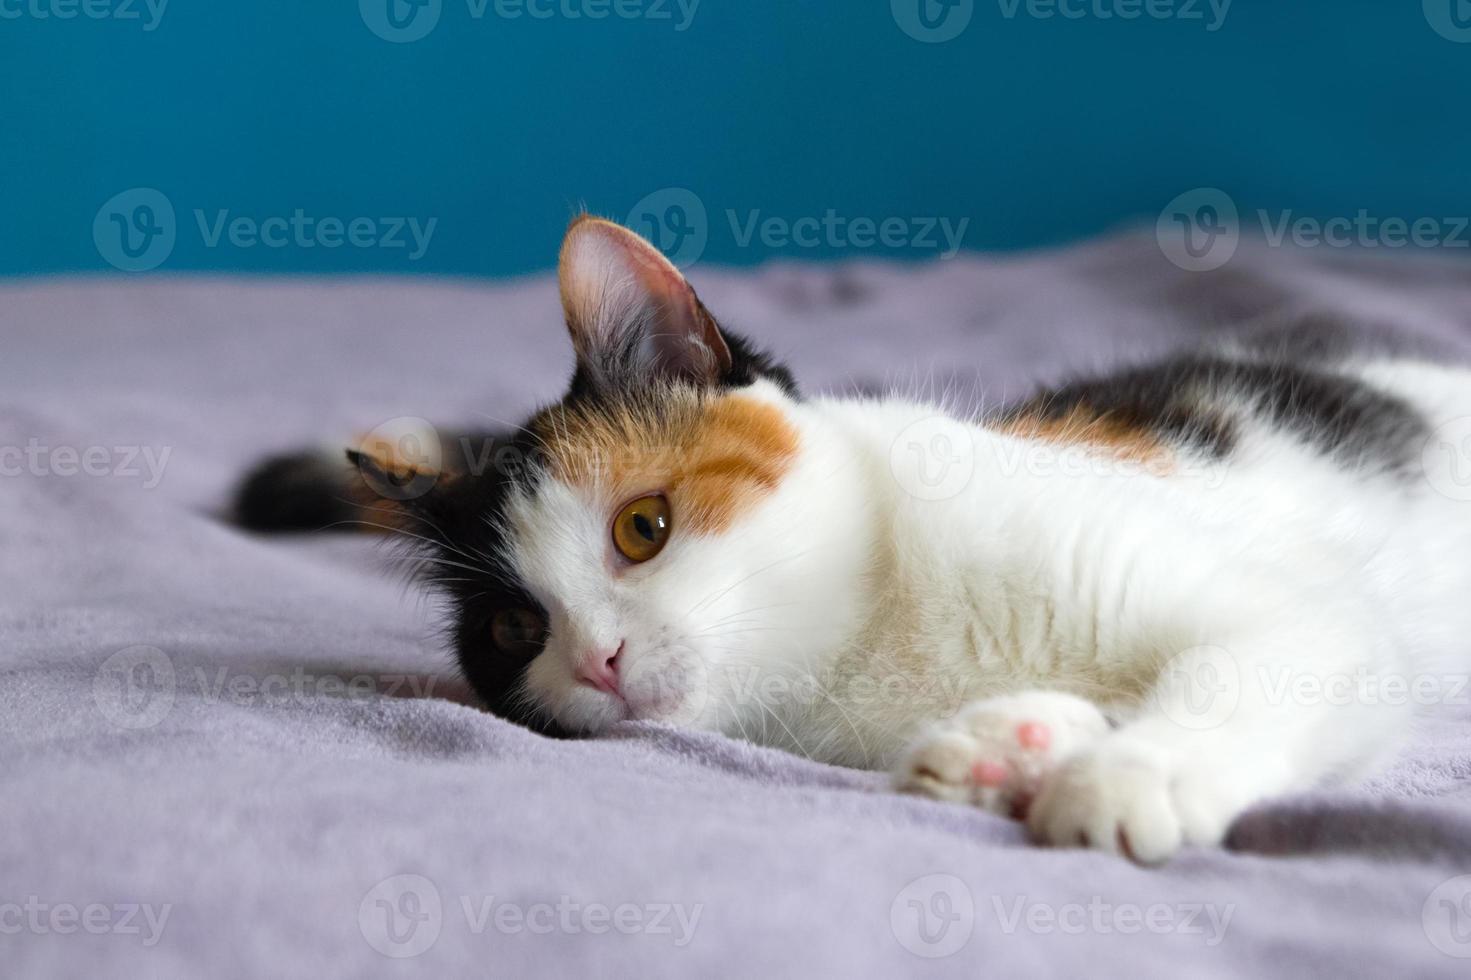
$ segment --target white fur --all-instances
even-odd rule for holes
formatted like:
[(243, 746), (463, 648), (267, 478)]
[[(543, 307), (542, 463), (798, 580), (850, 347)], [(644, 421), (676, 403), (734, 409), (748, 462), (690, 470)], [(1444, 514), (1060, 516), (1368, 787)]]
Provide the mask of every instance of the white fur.
[[(1444, 680), (1466, 672), (1471, 617), (1471, 506), (1438, 494), (1427, 479), (1403, 481), (1367, 469), (1353, 474), (1264, 423), (1249, 426), (1229, 462), (1179, 460), (1171, 473), (1148, 472), (1096, 452), (1058, 450), (950, 418), (937, 406), (901, 400), (795, 402), (764, 382), (745, 393), (777, 402), (800, 434), (800, 458), (779, 487), (723, 535), (681, 534), (678, 512), (667, 549), (647, 564), (622, 568), (613, 556), (608, 527), (619, 499), (553, 483), (508, 507), (509, 553), (529, 590), (550, 612), (550, 643), (528, 671), (525, 696), (569, 727), (593, 733), (627, 717), (664, 719), (736, 735), (845, 765), (898, 768), (900, 782), (915, 789), (916, 765), (933, 777), (955, 747), (1004, 736), (1015, 715), (977, 703), (1020, 692), (1044, 692), (1031, 711), (1060, 732), (1065, 749), (1049, 759), (1028, 821), (1045, 842), (1127, 851), (1142, 861), (1163, 859), (1184, 843), (1214, 843), (1243, 808), (1260, 798), (1364, 773), (1398, 746), (1415, 705), (1384, 692), (1367, 694), (1363, 679)], [(1471, 373), (1404, 362), (1360, 368), (1364, 378), (1411, 400), (1436, 423), (1471, 414)], [(579, 683), (571, 673), (581, 651), (624, 642), (624, 701)], [(947, 496), (927, 492), (933, 432), (944, 432), (954, 463), (971, 469)], [(1074, 732), (1061, 696), (1085, 699), (1119, 725), (1112, 731), (1086, 718)], [(958, 740), (951, 717), (968, 704), (966, 717), (1002, 718), (1002, 728)], [(964, 799), (962, 768), (924, 791)], [(1355, 678), (1347, 697), (1314, 697), (1311, 684), (1342, 685)], [(1203, 691), (1221, 688), (1203, 709)]]

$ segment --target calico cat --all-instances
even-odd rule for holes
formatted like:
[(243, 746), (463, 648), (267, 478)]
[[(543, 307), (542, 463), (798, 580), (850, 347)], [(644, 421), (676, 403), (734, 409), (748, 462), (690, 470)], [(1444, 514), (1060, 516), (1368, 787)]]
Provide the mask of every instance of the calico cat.
[(298, 454), (265, 462), (240, 489), (239, 521), (260, 530), (356, 523), (396, 530), (423, 555), (428, 581), (448, 599), (459, 664), (490, 710), (550, 734), (596, 734), (625, 719), (661, 720), (750, 739), (837, 764), (892, 769), (898, 788), (1023, 819), (1040, 843), (1099, 848), (1152, 864), (1190, 844), (1216, 844), (1247, 805), (1277, 794), (1362, 776), (1394, 751), (1418, 700), (1389, 690), (1464, 676), (1471, 623), (1471, 511), (1433, 488), (1455, 462), (1427, 441), (1439, 423), (1471, 413), (1471, 377), (1464, 370), (1343, 350), (1314, 330), (1270, 345), (1235, 345), (1059, 387), (992, 417), (973, 419), (905, 398), (803, 398), (787, 369), (717, 322), (676, 267), (632, 231), (586, 216), (569, 227), (558, 264), (561, 299), (578, 363), (567, 393), (512, 432), (442, 439), (413, 454), (400, 438), (353, 448), (344, 459)]

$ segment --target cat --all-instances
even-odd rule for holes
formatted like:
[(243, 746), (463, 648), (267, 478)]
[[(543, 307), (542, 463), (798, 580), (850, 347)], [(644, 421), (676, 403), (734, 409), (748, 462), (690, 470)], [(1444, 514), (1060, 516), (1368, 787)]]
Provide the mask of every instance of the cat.
[(1363, 777), (1393, 755), (1411, 724), (1416, 699), (1387, 692), (1464, 675), (1471, 624), (1471, 511), (1434, 487), (1457, 474), (1431, 437), (1440, 423), (1471, 413), (1471, 374), (1460, 368), (1345, 349), (1321, 329), (1217, 347), (1057, 387), (979, 419), (907, 397), (802, 397), (789, 370), (714, 319), (683, 275), (654, 246), (618, 224), (582, 215), (566, 231), (557, 277), (577, 364), (567, 394), (512, 431), (461, 437), (403, 433), (332, 456), (294, 453), (264, 462), (241, 485), (236, 512), (245, 528), (268, 530), (358, 524), (398, 531), (421, 555), (427, 581), (449, 601), (452, 640), (466, 678), (491, 711), (551, 735), (595, 735), (626, 719), (663, 721), (752, 740), (836, 764), (891, 770), (898, 789), (1022, 819), (1040, 844), (1091, 847), (1153, 865), (1188, 845), (1217, 845), (1247, 806), (1276, 795)]

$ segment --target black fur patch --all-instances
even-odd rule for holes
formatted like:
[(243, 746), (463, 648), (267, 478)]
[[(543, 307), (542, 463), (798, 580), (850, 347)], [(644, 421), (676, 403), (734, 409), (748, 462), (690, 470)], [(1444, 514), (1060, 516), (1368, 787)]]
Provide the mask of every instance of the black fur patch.
[[(1408, 402), (1334, 369), (1334, 357), (1342, 352), (1336, 343), (1319, 334), (1295, 346), (1285, 341), (1268, 356), (1184, 355), (1094, 379), (1078, 380), (1036, 395), (1003, 417), (1031, 416), (1053, 419), (1082, 408), (1155, 434), (1175, 444), (1195, 449), (1213, 458), (1226, 458), (1234, 450), (1244, 418), (1252, 415), (1292, 434), (1345, 467), (1395, 471), (1414, 465), (1429, 429), (1425, 419)], [(1303, 359), (1295, 362), (1281, 356), (1289, 350)]]
[[(759, 380), (765, 379), (777, 384), (787, 395), (795, 399), (799, 397), (799, 390), (794, 377), (788, 368), (741, 336), (721, 328), (721, 334), (731, 355), (731, 366), (716, 382), (717, 387), (724, 389), (747, 387)], [(601, 400), (609, 395), (608, 383), (599, 379), (609, 377), (630, 377), (634, 373), (630, 370), (610, 370), (605, 366), (597, 372), (579, 362), (563, 402), (570, 404), (584, 404)], [(636, 360), (631, 351), (622, 354), (604, 355), (632, 364)], [(624, 388), (625, 382), (619, 382), (614, 388)], [(611, 394), (620, 395), (626, 392), (615, 390)]]

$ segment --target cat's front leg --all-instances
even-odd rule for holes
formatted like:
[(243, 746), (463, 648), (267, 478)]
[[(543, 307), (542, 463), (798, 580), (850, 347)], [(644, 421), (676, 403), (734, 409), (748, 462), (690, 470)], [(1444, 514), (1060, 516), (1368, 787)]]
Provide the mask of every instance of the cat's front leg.
[(1060, 692), (1033, 691), (970, 702), (950, 718), (934, 723), (912, 743), (893, 774), (898, 789), (946, 801), (973, 804), (1001, 816), (1024, 817), (1031, 801), (1062, 760), (1100, 739), (1109, 729), (1108, 722), (1096, 706), (1080, 698)]
[[(1034, 839), (1049, 845), (1090, 847), (1124, 855), (1146, 864), (1167, 860), (1184, 844), (1220, 844), (1234, 819), (1251, 804), (1274, 795), (1311, 787), (1337, 775), (1358, 771), (1393, 746), (1406, 727), (1406, 707), (1369, 698), (1302, 698), (1291, 691), (1330, 689), (1334, 677), (1372, 676), (1392, 668), (1363, 639), (1368, 633), (1340, 628), (1312, 632), (1290, 631), (1225, 647), (1200, 647), (1172, 660), (1135, 718), (1060, 762), (1041, 789), (1026, 818)], [(1283, 678), (1312, 680), (1306, 687), (1282, 683)]]

